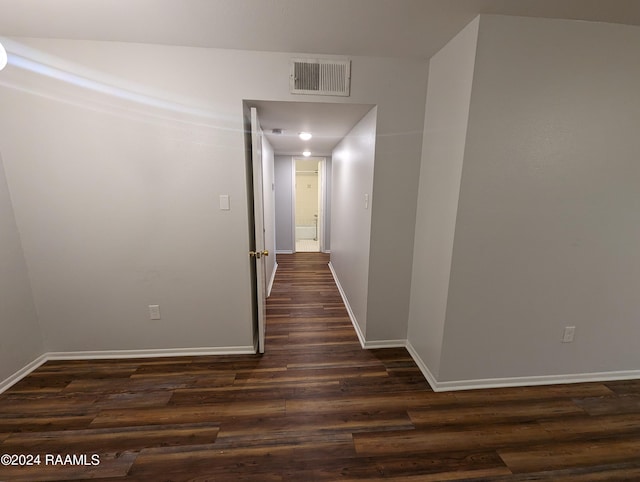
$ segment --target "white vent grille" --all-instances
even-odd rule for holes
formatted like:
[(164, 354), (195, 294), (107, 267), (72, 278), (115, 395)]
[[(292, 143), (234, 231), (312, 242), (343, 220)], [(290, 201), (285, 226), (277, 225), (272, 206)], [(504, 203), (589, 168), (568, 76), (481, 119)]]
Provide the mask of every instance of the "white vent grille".
[(350, 96), (350, 60), (343, 61), (316, 59), (292, 59), (290, 75), (290, 92), (293, 94), (306, 94), (325, 95), (346, 96)]

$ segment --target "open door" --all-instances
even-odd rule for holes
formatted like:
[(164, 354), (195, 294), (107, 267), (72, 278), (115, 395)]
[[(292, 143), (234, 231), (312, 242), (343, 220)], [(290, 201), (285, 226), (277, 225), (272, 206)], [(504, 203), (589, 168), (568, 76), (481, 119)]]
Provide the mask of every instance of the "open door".
[(258, 353), (264, 353), (265, 345), (266, 303), (266, 294), (267, 286), (265, 257), (270, 254), (265, 248), (264, 208), (263, 203), (262, 141), (263, 133), (259, 124), (256, 108), (251, 108), (251, 154), (253, 173), (253, 193), (255, 237), (255, 249), (249, 253), (255, 261), (257, 284), (257, 291), (256, 295), (257, 307)]

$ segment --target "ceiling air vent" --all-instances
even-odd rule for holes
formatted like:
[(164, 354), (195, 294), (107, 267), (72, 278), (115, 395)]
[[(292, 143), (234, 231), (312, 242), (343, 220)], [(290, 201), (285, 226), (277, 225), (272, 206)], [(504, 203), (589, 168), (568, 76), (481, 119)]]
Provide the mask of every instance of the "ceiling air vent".
[(350, 61), (315, 59), (292, 59), (290, 75), (290, 92), (293, 94), (307, 94), (341, 96), (350, 96)]

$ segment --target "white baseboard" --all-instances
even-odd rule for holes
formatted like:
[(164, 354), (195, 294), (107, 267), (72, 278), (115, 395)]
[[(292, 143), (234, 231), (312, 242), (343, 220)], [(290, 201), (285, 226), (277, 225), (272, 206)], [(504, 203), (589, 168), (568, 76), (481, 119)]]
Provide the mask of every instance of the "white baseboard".
[(15, 373), (4, 380), (0, 381), (0, 394), (2, 393), (28, 375), (47, 361), (46, 354), (43, 354)]
[(438, 382), (436, 387), (432, 387), (436, 391), (448, 391), (467, 390), (485, 388), (499, 388), (564, 384), (594, 382), (602, 382), (618, 380), (640, 379), (640, 371), (634, 370), (632, 371), (622, 371), (576, 374), (537, 376), (515, 377), (484, 379), (465, 380), (445, 382)]
[(171, 349), (153, 349), (131, 350), (82, 351), (64, 352), (49, 352), (45, 354), (47, 360), (80, 360), (103, 359), (142, 358), (174, 357), (183, 356), (231, 355), (251, 354), (255, 353), (253, 346), (226, 347), (177, 348)]
[(152, 358), (186, 356), (223, 355), (232, 355), (255, 354), (257, 350), (252, 346), (238, 346), (236, 347), (213, 347), (191, 348), (161, 349), (127, 350), (92, 351), (54, 352), (49, 352), (45, 353), (15, 373), (4, 380), (0, 381), (0, 393), (5, 391), (45, 363), (50, 360), (77, 360), (139, 358)]
[(431, 387), (435, 391), (443, 391), (438, 389), (438, 382), (429, 369), (410, 342), (407, 339), (405, 342), (405, 346), (407, 350), (422, 373)]
[(353, 325), (362, 348), (366, 348), (366, 343), (364, 335), (350, 306), (349, 302), (343, 289), (341, 285), (337, 275), (333, 267), (331, 262), (329, 262), (328, 265), (340, 294), (344, 304), (346, 308), (350, 319)]
[(276, 254), (293, 254), (296, 252), (293, 250), (276, 250)]
[(367, 349), (396, 348), (406, 348), (406, 340), (375, 340), (373, 341), (364, 341), (364, 348)]
[[(633, 370), (576, 374), (537, 376), (514, 377), (438, 382), (434, 376), (408, 340), (390, 340), (366, 342), (354, 316), (345, 301), (348, 312), (362, 347), (366, 349), (405, 347), (425, 377), (432, 389), (436, 392), (467, 390), (485, 388), (498, 388), (546, 385), (640, 379), (640, 370)], [(50, 360), (76, 360), (171, 357), (185, 356), (224, 355), (234, 355), (255, 354), (258, 346), (238, 346), (236, 347), (218, 347), (130, 350), (92, 351), (58, 352), (50, 352), (43, 354), (15, 373), (4, 380), (0, 381), (0, 394), (5, 391), (45, 363)], [(344, 297), (339, 284), (336, 280), (339, 289)]]
[(267, 289), (266, 297), (270, 296), (273, 285), (275, 278), (276, 272), (278, 267), (278, 263), (277, 262), (274, 264), (274, 268), (269, 281)]
[(640, 379), (640, 370), (633, 370), (576, 374), (571, 374), (536, 376), (512, 377), (481, 379), (461, 380), (438, 382), (411, 344), (407, 340), (406, 348), (435, 392), (454, 391), (493, 388), (500, 388), (547, 385), (593, 382), (602, 382), (620, 380)]

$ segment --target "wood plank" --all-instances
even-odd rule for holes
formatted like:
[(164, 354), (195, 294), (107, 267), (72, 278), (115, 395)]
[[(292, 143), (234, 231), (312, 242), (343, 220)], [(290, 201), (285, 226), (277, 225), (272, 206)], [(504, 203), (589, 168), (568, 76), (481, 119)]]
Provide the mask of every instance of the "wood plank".
[(4, 418), (0, 416), (0, 431), (5, 432), (27, 432), (49, 430), (57, 430), (76, 429), (88, 427), (95, 418), (97, 411), (81, 415), (55, 415), (51, 416), (39, 414), (36, 416), (12, 416)]
[(456, 399), (462, 402), (470, 404), (489, 404), (497, 402), (501, 402), (523, 400), (541, 400), (567, 398), (574, 399), (589, 397), (614, 397), (615, 393), (602, 383), (585, 383), (583, 384), (567, 384), (504, 388), (470, 390), (454, 392)]
[(592, 415), (615, 414), (623, 413), (630, 414), (640, 414), (640, 395), (626, 395), (619, 397), (593, 397), (576, 400), (576, 403), (588, 413)]
[(105, 429), (95, 429), (18, 433), (13, 434), (0, 445), (0, 453), (54, 453), (58, 452), (79, 453), (114, 451), (130, 451), (153, 447), (214, 443), (219, 431), (219, 425), (210, 423), (197, 423), (195, 424), (157, 425), (145, 426), (117, 427)]
[[(436, 473), (415, 475), (398, 476), (388, 477), (381, 477), (374, 475), (370, 477), (347, 478), (341, 477), (338, 479), (342, 482), (358, 482), (365, 480), (372, 482), (387, 482), (392, 479), (395, 482), (434, 482), (457, 481), (470, 481), (483, 482), (489, 480), (498, 480), (497, 477), (512, 473), (505, 467), (498, 466), (486, 469), (468, 470), (456, 470), (450, 471), (440, 470)], [(290, 476), (292, 477), (283, 479), (289, 482), (294, 482), (305, 479), (306, 473), (295, 473)], [(330, 478), (324, 479), (320, 478), (316, 475), (318, 471), (311, 472), (311, 480), (337, 480), (336, 474), (330, 475)]]
[(0, 417), (5, 418), (9, 416), (18, 416), (34, 414), (63, 415), (81, 415), (96, 410), (94, 405), (98, 401), (99, 396), (94, 394), (90, 395), (81, 394), (79, 395), (55, 395), (44, 398), (22, 399), (19, 401), (8, 399), (0, 401)]
[(537, 424), (503, 424), (489, 425), (478, 428), (447, 430), (418, 429), (405, 431), (354, 434), (354, 442), (358, 455), (373, 455), (393, 453), (420, 453), (453, 452), (473, 450), (486, 450), (524, 444), (536, 444), (549, 441), (553, 437)]
[(418, 426), (443, 426), (476, 424), (479, 420), (483, 423), (510, 422), (529, 422), (556, 417), (571, 415), (585, 415), (584, 411), (571, 400), (551, 400), (544, 401), (504, 403), (485, 406), (465, 406), (455, 405), (450, 407), (410, 410), (409, 414), (413, 422)]
[(627, 439), (608, 439), (558, 444), (551, 443), (541, 447), (514, 449), (507, 448), (497, 451), (505, 463), (514, 473), (548, 471), (576, 467), (584, 467), (600, 465), (604, 463), (619, 463), (627, 461), (636, 461), (640, 452), (640, 435)]
[(357, 379), (373, 377), (378, 378), (388, 376), (387, 372), (383, 370), (378, 366), (368, 366), (364, 367), (329, 368), (321, 367), (311, 367), (304, 369), (292, 369), (280, 371), (249, 373), (238, 374), (233, 384), (237, 386), (255, 386), (261, 384), (284, 383), (288, 382), (313, 380), (317, 381), (328, 380), (342, 380)]
[(453, 394), (446, 392), (435, 393), (431, 392), (419, 392), (409, 391), (383, 394), (376, 396), (332, 397), (316, 400), (287, 400), (286, 405), (287, 414), (341, 412), (351, 412), (355, 410), (372, 411), (399, 409), (404, 410), (411, 408), (425, 408), (452, 404)]
[(508, 476), (495, 477), (491, 479), (494, 482), (516, 482), (536, 481), (559, 482), (600, 482), (635, 481), (640, 480), (640, 462), (609, 464), (593, 466), (525, 473), (520, 473)]
[(575, 438), (613, 437), (630, 433), (640, 433), (640, 414), (619, 414), (615, 415), (568, 417), (563, 419), (542, 421), (540, 423), (541, 427), (553, 434), (557, 440), (564, 440)]
[(285, 412), (285, 400), (274, 400), (272, 401), (241, 402), (232, 404), (208, 404), (171, 406), (159, 408), (125, 409), (103, 410), (95, 418), (91, 424), (94, 428), (105, 427), (144, 425), (153, 425), (206, 422), (217, 422), (225, 418), (262, 415), (267, 416)]
[[(18, 466), (0, 466), (0, 480), (9, 480), (13, 482), (32, 482), (37, 481), (41, 482), (67, 480), (75, 480), (88, 478), (95, 479), (109, 477), (125, 477), (137, 455), (134, 451), (113, 453), (99, 454), (99, 465), (47, 465), (43, 459), (39, 466), (22, 467)], [(61, 455), (68, 455), (67, 451)]]
[(497, 476), (511, 473), (496, 454), (491, 452), (475, 452), (468, 455), (445, 454), (423, 455), (419, 457), (397, 455), (372, 458), (349, 458), (343, 457), (323, 462), (320, 467), (306, 467), (293, 464), (285, 471), (284, 478), (289, 481), (313, 480), (318, 481), (353, 480), (434, 480), (460, 480), (471, 475), (482, 476)]
[(337, 434), (332, 436), (307, 437), (303, 440), (292, 440), (287, 443), (261, 445), (257, 444), (239, 446), (216, 444), (203, 446), (151, 449), (142, 451), (130, 471), (130, 475), (137, 477), (161, 473), (171, 480), (192, 480), (183, 478), (187, 473), (191, 478), (195, 474), (205, 475), (214, 480), (233, 480), (237, 475), (253, 476), (255, 480), (263, 480), (262, 475), (266, 473), (281, 475), (283, 469), (288, 463), (302, 464), (309, 466), (324, 460), (329, 460), (346, 455), (353, 455), (353, 447), (350, 435), (346, 434), (342, 435)]
[(603, 383), (615, 393), (619, 395), (640, 395), (640, 380), (620, 380)]
[[(370, 413), (364, 412), (315, 414), (311, 415), (305, 414), (294, 416), (289, 415), (272, 417), (248, 418), (242, 421), (225, 421), (221, 423), (220, 439), (228, 438), (245, 439), (286, 439), (289, 434), (302, 435), (312, 433), (353, 433), (390, 430), (409, 430), (413, 428), (412, 422), (404, 411), (396, 412), (378, 412)], [(256, 427), (259, 423), (260, 431), (256, 431)]]

